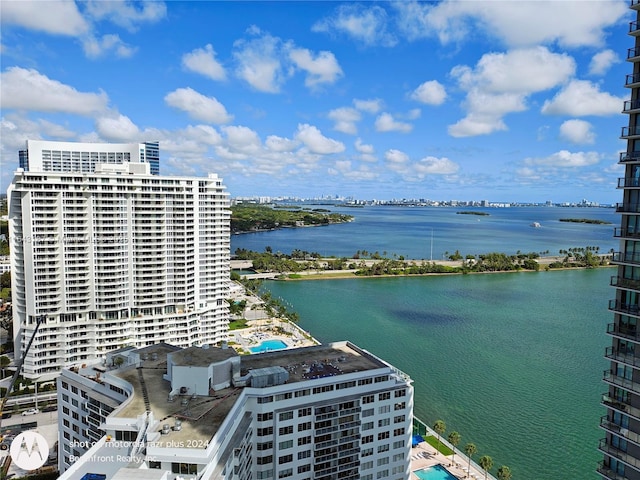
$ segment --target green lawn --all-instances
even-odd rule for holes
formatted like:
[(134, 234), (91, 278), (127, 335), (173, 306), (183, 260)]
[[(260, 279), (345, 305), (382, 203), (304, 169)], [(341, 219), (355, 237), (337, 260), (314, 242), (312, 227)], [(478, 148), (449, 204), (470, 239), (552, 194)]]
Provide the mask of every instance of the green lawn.
[(246, 328), (248, 327), (245, 319), (242, 319), (238, 320), (234, 320), (229, 323), (229, 330), (234, 330)]
[(438, 440), (436, 437), (432, 436), (426, 436), (425, 441), (435, 448), (441, 453), (447, 456), (451, 455), (455, 452), (448, 447), (442, 443), (440, 442), (439, 448), (438, 445)]

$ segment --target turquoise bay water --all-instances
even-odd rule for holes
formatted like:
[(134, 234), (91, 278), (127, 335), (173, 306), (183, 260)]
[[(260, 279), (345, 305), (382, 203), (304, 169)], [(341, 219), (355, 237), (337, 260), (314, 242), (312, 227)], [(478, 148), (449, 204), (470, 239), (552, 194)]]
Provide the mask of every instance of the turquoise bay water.
[[(510, 466), (516, 480), (596, 480), (595, 466), (602, 457), (597, 452), (598, 439), (605, 435), (597, 426), (605, 410), (599, 403), (606, 386), (601, 380), (605, 368), (604, 349), (611, 342), (604, 332), (614, 316), (606, 309), (614, 293), (608, 282), (615, 269), (424, 277), (333, 280), (294, 282), (269, 282), (265, 286), (300, 314), (300, 325), (323, 343), (348, 339), (408, 373), (414, 379), (416, 416), (430, 424), (441, 418), (447, 423), (447, 433), (456, 430), (462, 435), (461, 445), (473, 441), (479, 449), (476, 459), (485, 454), (493, 457), (495, 469), (504, 464)], [(619, 218), (611, 208), (565, 208), (531, 207), (481, 209), (490, 216), (458, 215), (455, 208), (368, 207), (335, 209), (356, 216), (354, 223), (324, 227), (289, 229), (231, 237), (232, 251), (239, 247), (261, 251), (267, 246), (287, 254), (296, 248), (325, 255), (352, 256), (357, 250), (402, 255), (408, 258), (441, 258), (445, 251), (460, 250), (461, 254), (539, 252), (597, 245), (602, 253), (619, 247), (612, 231)], [(613, 222), (613, 226), (560, 222), (559, 218), (588, 218)], [(529, 226), (539, 221), (540, 229)]]
[(604, 333), (612, 318), (607, 309), (607, 299), (615, 294), (608, 282), (615, 269), (587, 270), (400, 278), (354, 279), (291, 282), (269, 282), (266, 287), (300, 314), (300, 325), (322, 342), (349, 340), (373, 353), (409, 374), (415, 382), (415, 415), (431, 425), (438, 419), (446, 420), (447, 432), (455, 430), (462, 434), (461, 446), (470, 441), (478, 446), (476, 459), (485, 454), (492, 456), (496, 468), (503, 464), (511, 466), (515, 478), (535, 480), (596, 479), (595, 468), (601, 457), (596, 450), (599, 438), (605, 436), (597, 426), (605, 410), (599, 405), (600, 395), (607, 389), (601, 380), (606, 364), (603, 355), (609, 338)]

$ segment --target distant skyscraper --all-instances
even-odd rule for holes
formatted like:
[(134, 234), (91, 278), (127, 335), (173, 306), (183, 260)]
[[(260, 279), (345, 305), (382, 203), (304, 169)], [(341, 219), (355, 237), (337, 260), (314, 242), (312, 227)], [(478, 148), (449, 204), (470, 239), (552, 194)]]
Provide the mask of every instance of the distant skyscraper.
[(19, 151), (19, 167), (29, 172), (61, 172), (90, 173), (94, 172), (96, 165), (102, 163), (148, 163), (150, 167), (150, 174), (159, 175), (159, 142), (152, 142), (123, 144), (107, 143), (84, 143), (32, 140), (27, 140), (27, 149)]
[(230, 241), (228, 195), (219, 177), (212, 173), (208, 178), (188, 177), (163, 177), (149, 174), (150, 163), (131, 162), (119, 164), (97, 164), (94, 173), (17, 171), (8, 192), (15, 352), (25, 348), (39, 318), (44, 318), (24, 365), (24, 373), (28, 378), (54, 378), (65, 365), (103, 357), (108, 352), (126, 345), (141, 347), (163, 341), (182, 347), (216, 343), (226, 339), (228, 324), (228, 305)]
[(628, 48), (627, 59), (632, 65), (632, 73), (627, 75), (625, 85), (631, 91), (631, 99), (624, 102), (623, 112), (629, 115), (628, 126), (623, 127), (621, 138), (627, 139), (627, 148), (620, 156), (620, 163), (625, 169), (624, 177), (618, 180), (618, 188), (622, 189), (623, 202), (616, 205), (621, 217), (620, 228), (615, 229), (615, 237), (620, 238), (620, 251), (614, 254), (613, 263), (618, 265), (617, 275), (611, 278), (611, 285), (615, 287), (615, 299), (610, 301), (609, 308), (613, 313), (613, 322), (607, 326), (607, 333), (611, 339), (611, 346), (606, 349), (605, 357), (610, 363), (603, 376), (608, 388), (601, 401), (608, 411), (601, 419), (600, 426), (604, 431), (604, 438), (600, 439), (599, 448), (605, 457), (596, 470), (604, 478), (614, 480), (640, 480), (640, 22), (640, 0), (631, 0), (630, 8), (636, 12), (636, 20), (630, 22), (629, 34), (634, 38), (634, 48)]

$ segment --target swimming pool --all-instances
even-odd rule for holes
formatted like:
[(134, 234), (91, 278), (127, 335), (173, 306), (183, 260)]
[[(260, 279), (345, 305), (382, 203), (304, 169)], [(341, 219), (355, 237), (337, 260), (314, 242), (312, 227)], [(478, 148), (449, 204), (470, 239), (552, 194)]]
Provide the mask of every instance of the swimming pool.
[(289, 346), (286, 343), (280, 340), (268, 340), (261, 342), (258, 346), (254, 347), (250, 347), (250, 351), (253, 353), (262, 353), (268, 351), (273, 351), (278, 350), (285, 349)]
[(457, 480), (457, 478), (450, 473), (446, 468), (439, 464), (423, 469), (412, 472), (421, 480)]

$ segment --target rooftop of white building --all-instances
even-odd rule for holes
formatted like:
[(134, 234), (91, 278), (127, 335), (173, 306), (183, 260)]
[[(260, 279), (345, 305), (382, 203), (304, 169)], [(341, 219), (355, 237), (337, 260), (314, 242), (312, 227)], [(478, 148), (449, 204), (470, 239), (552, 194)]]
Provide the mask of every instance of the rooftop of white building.
[[(159, 423), (156, 429), (160, 434), (163, 428), (172, 428), (169, 433), (161, 434), (154, 443), (156, 447), (176, 445), (190, 445), (196, 448), (204, 448), (221, 426), (242, 391), (242, 387), (231, 387), (210, 392), (210, 396), (193, 396), (190, 388), (182, 394), (171, 397), (171, 383), (166, 379), (167, 365), (167, 354), (172, 354), (173, 363), (182, 366), (204, 366), (238, 355), (233, 349), (191, 347), (183, 350), (167, 344), (158, 344), (134, 351), (141, 358), (140, 369), (134, 365), (106, 369), (90, 365), (76, 371), (81, 375), (96, 381), (106, 380), (105, 375), (114, 375), (132, 385), (134, 393), (123, 405), (111, 414), (115, 419), (136, 418), (149, 409)], [(257, 370), (281, 367), (288, 372), (287, 385), (317, 379), (388, 367), (383, 361), (347, 341), (329, 344), (250, 355), (240, 357), (241, 376)], [(176, 420), (180, 420), (181, 428), (175, 430)]]

